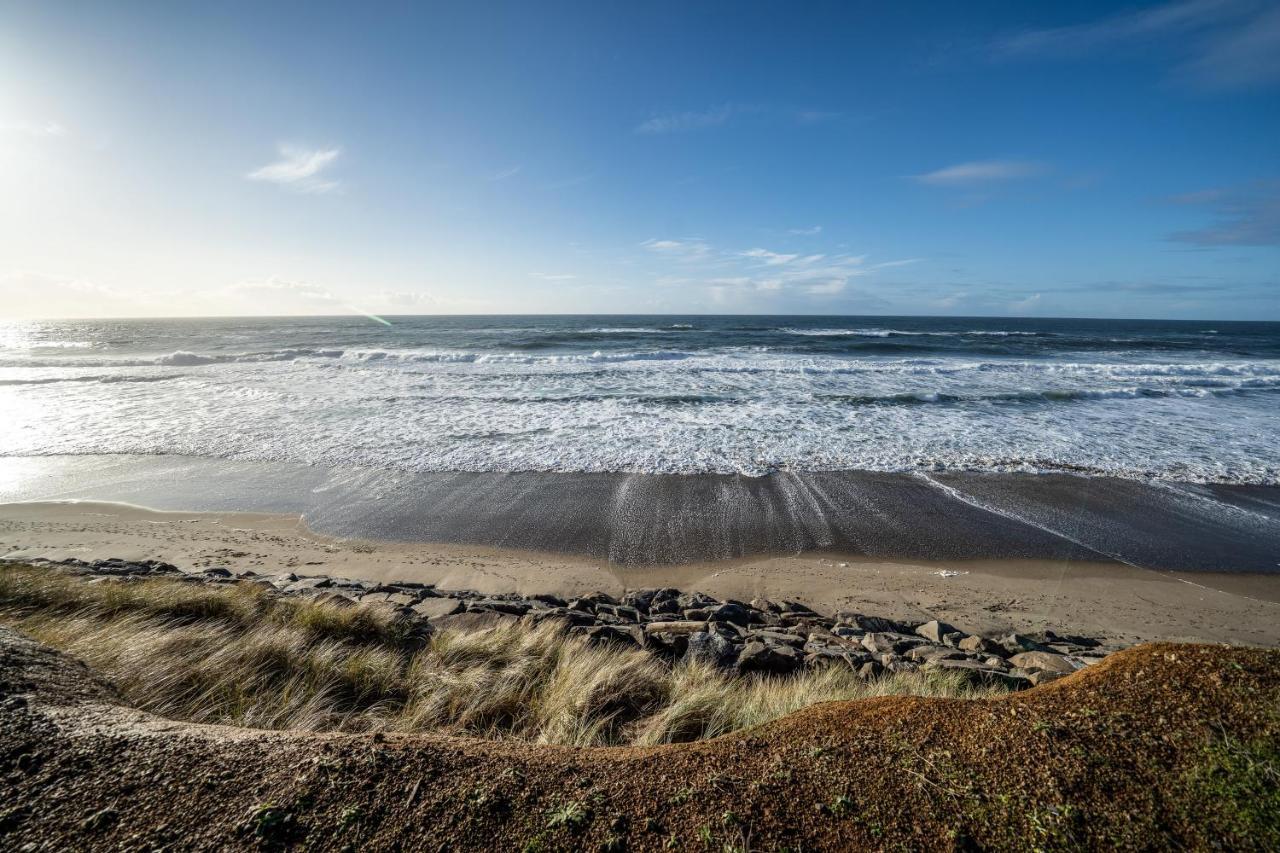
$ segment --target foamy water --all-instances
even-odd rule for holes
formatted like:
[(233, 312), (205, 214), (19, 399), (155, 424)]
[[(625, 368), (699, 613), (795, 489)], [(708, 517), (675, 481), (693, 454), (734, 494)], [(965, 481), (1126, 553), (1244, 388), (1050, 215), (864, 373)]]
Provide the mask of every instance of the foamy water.
[(764, 473), (774, 470), (1063, 470), (1197, 481), (1280, 483), (1280, 324), (1182, 323), (976, 319), (700, 317), (392, 318), (390, 328), (362, 318), (319, 319), (59, 322), (6, 326), (0, 335), (0, 455), (161, 454), (419, 471), (595, 471)]

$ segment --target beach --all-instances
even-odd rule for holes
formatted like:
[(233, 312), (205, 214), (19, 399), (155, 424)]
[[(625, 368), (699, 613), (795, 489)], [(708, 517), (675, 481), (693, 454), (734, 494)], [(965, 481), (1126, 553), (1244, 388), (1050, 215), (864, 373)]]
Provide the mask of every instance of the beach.
[(717, 598), (798, 600), (822, 612), (853, 610), (918, 621), (937, 619), (980, 633), (1051, 630), (1106, 638), (1123, 643), (1169, 640), (1276, 646), (1280, 641), (1280, 576), (1249, 573), (1155, 571), (1102, 560), (982, 559), (940, 561), (875, 559), (826, 551), (637, 567), (622, 566), (586, 556), (470, 545), (343, 538), (315, 532), (297, 514), (161, 512), (130, 505), (89, 501), (0, 504), (0, 555), (7, 559), (158, 559), (188, 570), (216, 567), (266, 574), (281, 572), (435, 584), (444, 589), (472, 589), (485, 593), (581, 595), (597, 590), (619, 595), (625, 589), (668, 586), (704, 592)]

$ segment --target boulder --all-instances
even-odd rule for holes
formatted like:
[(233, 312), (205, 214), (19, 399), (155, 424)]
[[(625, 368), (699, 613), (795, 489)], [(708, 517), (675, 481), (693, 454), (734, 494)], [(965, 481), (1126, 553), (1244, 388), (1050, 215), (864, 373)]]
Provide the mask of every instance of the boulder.
[(909, 660), (917, 662), (923, 662), (931, 660), (965, 659), (966, 655), (962, 652), (945, 646), (937, 645), (921, 645), (907, 651), (904, 656)]
[(874, 654), (890, 653), (900, 655), (913, 648), (926, 642), (923, 638), (916, 637), (890, 632), (869, 632), (861, 638), (862, 646), (868, 651)]
[(733, 658), (736, 652), (736, 646), (728, 639), (720, 635), (704, 631), (694, 633), (688, 636), (685, 657), (692, 660), (702, 660), (716, 665), (720, 665)]
[(837, 623), (853, 627), (865, 632), (890, 633), (908, 634), (912, 633), (912, 627), (908, 624), (885, 618), (870, 616), (848, 611), (835, 614)]
[(737, 667), (740, 672), (759, 672), (779, 674), (791, 673), (803, 663), (803, 655), (799, 650), (786, 646), (770, 646), (754, 640), (744, 646), (738, 656)]
[(783, 632), (765, 629), (750, 631), (747, 636), (750, 641), (759, 641), (771, 645), (786, 645), (798, 648), (805, 646), (805, 640), (799, 636)]
[(1038, 642), (1030, 637), (1015, 633), (1011, 633), (1000, 639), (999, 644), (1005, 649), (1008, 654), (1017, 654), (1023, 652), (1038, 651), (1053, 653), (1051, 649), (1045, 644)]
[(463, 606), (460, 601), (449, 598), (428, 598), (411, 606), (411, 610), (420, 616), (432, 620), (462, 612)]
[(628, 646), (643, 647), (645, 643), (645, 633), (637, 625), (598, 625), (596, 626), (576, 626), (569, 629), (569, 634), (579, 634), (585, 636), (593, 642), (610, 642)]
[(946, 634), (957, 633), (957, 629), (949, 624), (935, 620), (931, 620), (916, 628), (915, 633), (936, 645), (944, 645)]
[(1009, 662), (1012, 666), (1029, 670), (1037, 670), (1068, 674), (1075, 671), (1077, 667), (1065, 656), (1047, 652), (1031, 651), (1013, 655), (1009, 658)]
[(963, 638), (957, 643), (957, 647), (962, 651), (987, 655), (997, 655), (1002, 657), (1007, 654), (1003, 646), (989, 639), (976, 635), (972, 635)]
[(468, 611), (487, 611), (515, 616), (522, 616), (531, 609), (527, 602), (519, 601), (508, 601), (490, 598), (472, 602), (467, 605)]
[(666, 633), (687, 635), (697, 632), (707, 630), (707, 621), (663, 621), (646, 623), (643, 628), (646, 633)]
[(707, 621), (722, 622), (728, 622), (743, 626), (751, 624), (753, 615), (750, 609), (736, 602), (730, 602), (707, 608)]

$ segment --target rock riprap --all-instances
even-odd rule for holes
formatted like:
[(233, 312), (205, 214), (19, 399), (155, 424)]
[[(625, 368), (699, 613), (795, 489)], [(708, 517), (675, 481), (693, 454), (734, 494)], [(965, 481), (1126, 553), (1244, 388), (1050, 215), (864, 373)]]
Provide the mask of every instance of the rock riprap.
[(327, 576), (299, 576), (291, 572), (265, 574), (217, 567), (186, 571), (161, 561), (100, 560), (19, 561), (59, 567), (92, 576), (95, 582), (128, 582), (154, 577), (215, 585), (253, 583), (272, 595), (303, 597), (337, 606), (379, 608), (394, 618), (413, 622), (419, 635), (452, 628), (475, 629), (521, 620), (533, 624), (556, 619), (590, 641), (642, 648), (670, 662), (690, 657), (744, 673), (785, 674), (809, 667), (846, 666), (866, 677), (921, 669), (958, 672), (977, 683), (998, 683), (1017, 690), (1058, 678), (1096, 662), (1120, 646), (1089, 637), (1061, 635), (1047, 629), (1034, 635), (1010, 633), (992, 638), (969, 633), (939, 620), (912, 622), (847, 611), (824, 615), (797, 601), (756, 598), (749, 602), (716, 599), (701, 592), (685, 592), (672, 588), (633, 589), (618, 597), (600, 591), (568, 599), (553, 595), (484, 594), (469, 590), (442, 589), (424, 583), (386, 583)]

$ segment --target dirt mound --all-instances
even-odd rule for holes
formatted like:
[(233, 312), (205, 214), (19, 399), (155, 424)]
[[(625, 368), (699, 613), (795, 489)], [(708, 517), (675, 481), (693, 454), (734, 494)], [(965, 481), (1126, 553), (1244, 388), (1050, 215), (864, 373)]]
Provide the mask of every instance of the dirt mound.
[(711, 741), (658, 748), (579, 749), (423, 736), (280, 733), (176, 723), (126, 708), (81, 665), (5, 629), (0, 631), (0, 770), (9, 793), (0, 809), (0, 845), (7, 849), (211, 849), (304, 846), (313, 849), (535, 850), (977, 848), (1273, 848), (1280, 841), (1280, 651), (1152, 644), (1121, 652), (1074, 676), (991, 701), (890, 698), (821, 705), (761, 727)]

